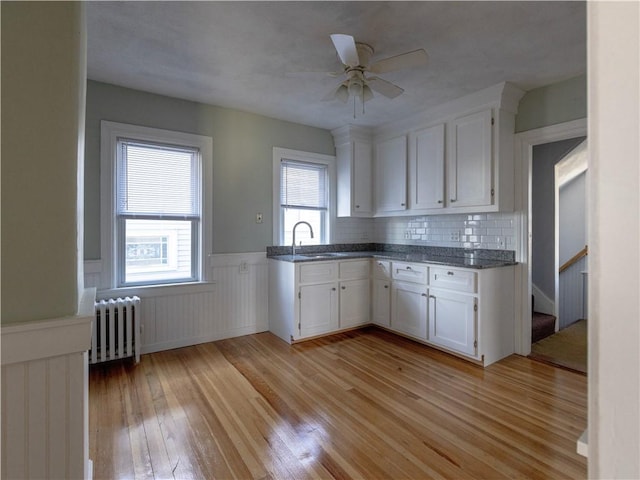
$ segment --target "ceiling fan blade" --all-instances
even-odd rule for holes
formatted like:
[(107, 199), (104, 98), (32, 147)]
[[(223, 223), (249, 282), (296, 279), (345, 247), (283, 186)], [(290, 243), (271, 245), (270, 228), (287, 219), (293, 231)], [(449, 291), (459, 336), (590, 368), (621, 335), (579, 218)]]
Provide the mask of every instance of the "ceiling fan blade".
[(372, 90), (381, 94), (386, 97), (391, 99), (397, 97), (405, 91), (403, 89), (387, 81), (377, 77), (371, 77), (366, 79), (367, 80), (367, 84)]
[(373, 73), (382, 73), (394, 71), (407, 68), (422, 66), (426, 65), (428, 57), (426, 52), (423, 48), (417, 50), (394, 56), (378, 61), (370, 66), (369, 71)]
[(344, 103), (346, 103), (349, 97), (347, 82), (343, 82), (336, 88), (331, 90), (326, 96), (322, 98), (322, 101), (330, 101), (336, 99), (340, 100)]
[(354, 67), (359, 65), (359, 57), (357, 52), (355, 40), (352, 36), (343, 34), (332, 34), (331, 39), (342, 63), (349, 66)]
[(305, 71), (285, 72), (284, 75), (286, 77), (303, 77), (307, 76), (316, 78), (324, 76), (335, 78), (345, 73), (343, 69), (339, 71), (330, 72), (328, 71)]

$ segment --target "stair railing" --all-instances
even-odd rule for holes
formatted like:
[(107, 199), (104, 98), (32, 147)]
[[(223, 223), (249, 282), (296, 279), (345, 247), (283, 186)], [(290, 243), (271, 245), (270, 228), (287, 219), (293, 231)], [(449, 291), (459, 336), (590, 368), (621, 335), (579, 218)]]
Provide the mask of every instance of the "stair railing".
[(586, 246), (561, 266), (560, 267), (558, 272), (561, 273), (570, 267), (584, 257), (588, 255), (588, 246)]

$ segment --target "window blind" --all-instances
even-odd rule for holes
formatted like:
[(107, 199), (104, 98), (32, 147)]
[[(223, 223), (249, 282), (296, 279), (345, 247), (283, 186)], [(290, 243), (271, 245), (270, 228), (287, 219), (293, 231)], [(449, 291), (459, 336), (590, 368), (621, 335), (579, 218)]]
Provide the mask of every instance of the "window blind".
[(200, 208), (199, 201), (200, 195), (199, 191), (198, 150), (164, 145), (145, 144), (121, 138), (118, 142), (119, 158), (117, 186), (117, 213), (129, 217), (151, 215), (157, 218), (168, 217), (194, 218), (199, 215)]
[(327, 173), (327, 168), (325, 165), (313, 164), (283, 159), (281, 165), (280, 199), (281, 207), (288, 208), (323, 210), (327, 210), (328, 206)]

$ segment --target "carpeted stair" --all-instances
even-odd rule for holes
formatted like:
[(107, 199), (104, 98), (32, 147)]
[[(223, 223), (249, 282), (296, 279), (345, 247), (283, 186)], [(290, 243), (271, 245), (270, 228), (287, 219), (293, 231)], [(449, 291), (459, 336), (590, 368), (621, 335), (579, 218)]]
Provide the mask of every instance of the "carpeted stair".
[(532, 333), (531, 344), (535, 343), (555, 333), (555, 327), (556, 317), (552, 315), (541, 313), (535, 311), (535, 299), (533, 295), (531, 297), (532, 325)]
[(555, 327), (556, 317), (552, 315), (549, 315), (537, 312), (532, 312), (532, 338), (531, 342), (535, 343), (555, 333)]

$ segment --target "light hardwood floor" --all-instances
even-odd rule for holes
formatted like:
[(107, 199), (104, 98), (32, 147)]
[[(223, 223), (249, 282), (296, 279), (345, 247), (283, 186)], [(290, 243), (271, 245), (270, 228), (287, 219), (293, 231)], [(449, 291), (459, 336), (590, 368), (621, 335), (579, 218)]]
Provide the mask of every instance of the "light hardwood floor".
[(575, 453), (577, 438), (586, 427), (587, 381), (584, 376), (514, 355), (485, 369), (372, 327), (290, 346), (271, 334), (264, 333), (143, 356), (138, 367), (126, 362), (93, 366), (90, 371), (90, 453), (96, 479), (138, 478), (225, 479), (335, 478), (340, 479), (408, 479), (431, 478), (470, 479), (527, 478), (535, 479), (586, 478), (586, 460)]

